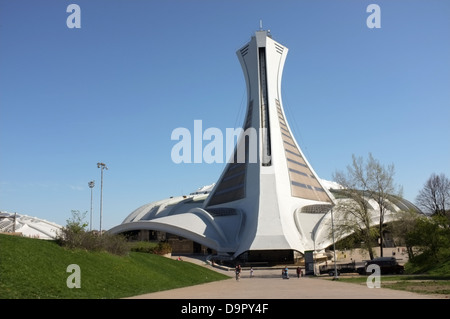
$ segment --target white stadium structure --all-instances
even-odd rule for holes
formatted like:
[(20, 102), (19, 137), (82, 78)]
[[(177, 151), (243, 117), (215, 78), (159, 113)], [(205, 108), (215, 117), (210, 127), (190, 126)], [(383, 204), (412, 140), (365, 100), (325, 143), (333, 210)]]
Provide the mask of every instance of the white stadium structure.
[(12, 233), (21, 235), (27, 237), (51, 240), (55, 239), (58, 233), (62, 227), (59, 225), (42, 219), (21, 214), (11, 213), (2, 211), (0, 214), (0, 233)]
[[(174, 253), (211, 253), (220, 259), (255, 261), (293, 261), (305, 255), (306, 251), (322, 251), (332, 245), (330, 234), (330, 218), (337, 201), (333, 193), (339, 186), (319, 178), (305, 157), (294, 137), (287, 121), (281, 97), (281, 79), (288, 48), (273, 40), (268, 30), (256, 31), (249, 42), (236, 52), (245, 76), (247, 91), (247, 110), (242, 128), (245, 133), (253, 129), (256, 133), (256, 142), (251, 144), (251, 134), (242, 134), (237, 143), (234, 154), (216, 183), (202, 188), (188, 195), (166, 199), (141, 206), (126, 217), (122, 223), (110, 229), (109, 233), (124, 233), (139, 240), (168, 240), (172, 245)], [(391, 211), (386, 214), (385, 221), (389, 222), (393, 212), (416, 207), (406, 200), (399, 200), (391, 204)], [(378, 204), (368, 199), (372, 209), (374, 226), (378, 220)]]

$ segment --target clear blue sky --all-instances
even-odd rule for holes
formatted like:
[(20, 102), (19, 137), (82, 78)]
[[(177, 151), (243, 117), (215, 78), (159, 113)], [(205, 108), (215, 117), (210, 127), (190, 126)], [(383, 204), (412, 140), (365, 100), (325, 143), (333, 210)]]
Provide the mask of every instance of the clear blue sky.
[[(146, 203), (191, 192), (218, 179), (225, 164), (176, 164), (171, 161), (172, 131), (178, 127), (193, 128), (194, 119), (203, 120), (203, 127), (232, 128), (242, 126), (246, 97), (244, 77), (235, 52), (248, 41), (263, 19), (263, 29), (270, 29), (274, 39), (289, 48), (282, 83), (283, 104), (293, 133), (309, 161), (321, 178), (331, 180), (335, 170), (345, 170), (353, 154), (367, 158), (369, 152), (384, 165), (395, 164), (395, 182), (403, 186), (405, 198), (412, 201), (432, 173), (450, 174), (450, 1), (367, 1), (183, 0), (0, 1), (0, 209), (35, 216), (64, 225), (73, 210), (90, 211), (89, 181), (94, 179), (94, 229), (99, 225), (100, 170), (95, 164), (103, 161), (110, 169), (104, 172), (103, 207), (103, 230), (117, 225), (133, 210)], [(81, 29), (68, 29), (66, 7), (73, 2), (81, 7)], [(366, 7), (373, 2), (381, 7), (381, 29), (368, 29)]]

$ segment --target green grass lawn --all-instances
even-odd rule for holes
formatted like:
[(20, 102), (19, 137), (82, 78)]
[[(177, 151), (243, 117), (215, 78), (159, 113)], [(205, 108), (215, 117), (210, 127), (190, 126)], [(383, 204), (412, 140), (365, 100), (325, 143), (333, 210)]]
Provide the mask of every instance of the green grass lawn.
[[(113, 299), (210, 282), (230, 278), (211, 270), (191, 263), (173, 260), (165, 257), (146, 253), (130, 252), (128, 256), (118, 256), (103, 252), (90, 252), (82, 250), (70, 250), (60, 247), (56, 242), (0, 234), (0, 298), (41, 299), (97, 299), (102, 298)], [(81, 288), (67, 288), (67, 279), (72, 273), (67, 271), (67, 267), (71, 264), (77, 264), (80, 268), (80, 278)]]
[[(426, 294), (439, 294), (446, 295), (450, 294), (450, 275), (444, 274), (435, 275), (427, 274), (420, 275), (382, 275), (380, 279), (380, 284), (382, 288), (387, 288), (391, 289), (402, 290)], [(339, 281), (346, 282), (357, 283), (365, 285), (369, 276), (362, 276), (349, 277), (341, 276), (339, 277)]]

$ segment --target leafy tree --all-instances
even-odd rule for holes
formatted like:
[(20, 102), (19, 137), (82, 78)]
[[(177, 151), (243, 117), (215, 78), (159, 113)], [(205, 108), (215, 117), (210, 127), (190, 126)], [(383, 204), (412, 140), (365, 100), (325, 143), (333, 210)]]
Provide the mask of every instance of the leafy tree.
[(70, 248), (74, 248), (82, 246), (82, 242), (84, 241), (84, 235), (86, 232), (87, 223), (83, 221), (87, 213), (87, 212), (82, 213), (77, 210), (71, 210), (72, 217), (66, 220), (66, 226), (62, 227), (61, 231), (57, 234), (57, 238), (58, 242), (62, 245)]
[(397, 219), (388, 226), (389, 231), (391, 232), (398, 243), (405, 246), (407, 251), (409, 260), (414, 259), (414, 249), (415, 241), (413, 241), (409, 234), (416, 230), (417, 224), (417, 220), (421, 215), (418, 211), (414, 210), (407, 211), (401, 211), (397, 213)]
[(72, 210), (72, 218), (66, 220), (66, 228), (70, 228), (73, 232), (78, 233), (82, 233), (80, 232), (86, 231), (86, 227), (88, 226), (88, 222), (84, 222), (84, 218), (86, 217), (87, 212), (81, 213), (80, 211), (76, 210)]
[(407, 248), (410, 264), (415, 271), (423, 272), (434, 267), (438, 264), (444, 263), (450, 259), (450, 221), (448, 209), (450, 205), (450, 180), (443, 174), (437, 175), (433, 173), (423, 186), (416, 198), (416, 203), (418, 207), (422, 209), (425, 214), (421, 214), (416, 212), (401, 212), (400, 217), (396, 222), (392, 223), (392, 230), (395, 236), (401, 239)]
[(430, 217), (426, 216), (422, 216), (417, 219), (413, 229), (406, 234), (406, 238), (409, 243), (414, 246), (417, 252), (411, 260), (413, 263), (418, 261), (425, 262), (430, 265), (433, 264), (443, 262), (450, 258), (450, 228), (448, 220), (445, 216), (438, 215), (434, 215)]

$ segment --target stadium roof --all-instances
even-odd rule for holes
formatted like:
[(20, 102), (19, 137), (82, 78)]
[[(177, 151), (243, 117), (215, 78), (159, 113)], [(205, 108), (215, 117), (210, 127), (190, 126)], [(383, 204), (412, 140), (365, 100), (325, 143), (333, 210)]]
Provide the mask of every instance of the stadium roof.
[(35, 238), (51, 240), (56, 238), (58, 231), (63, 227), (59, 225), (52, 222), (38, 218), (16, 213), (11, 213), (3, 211), (0, 214), (0, 233), (21, 233), (23, 236)]

